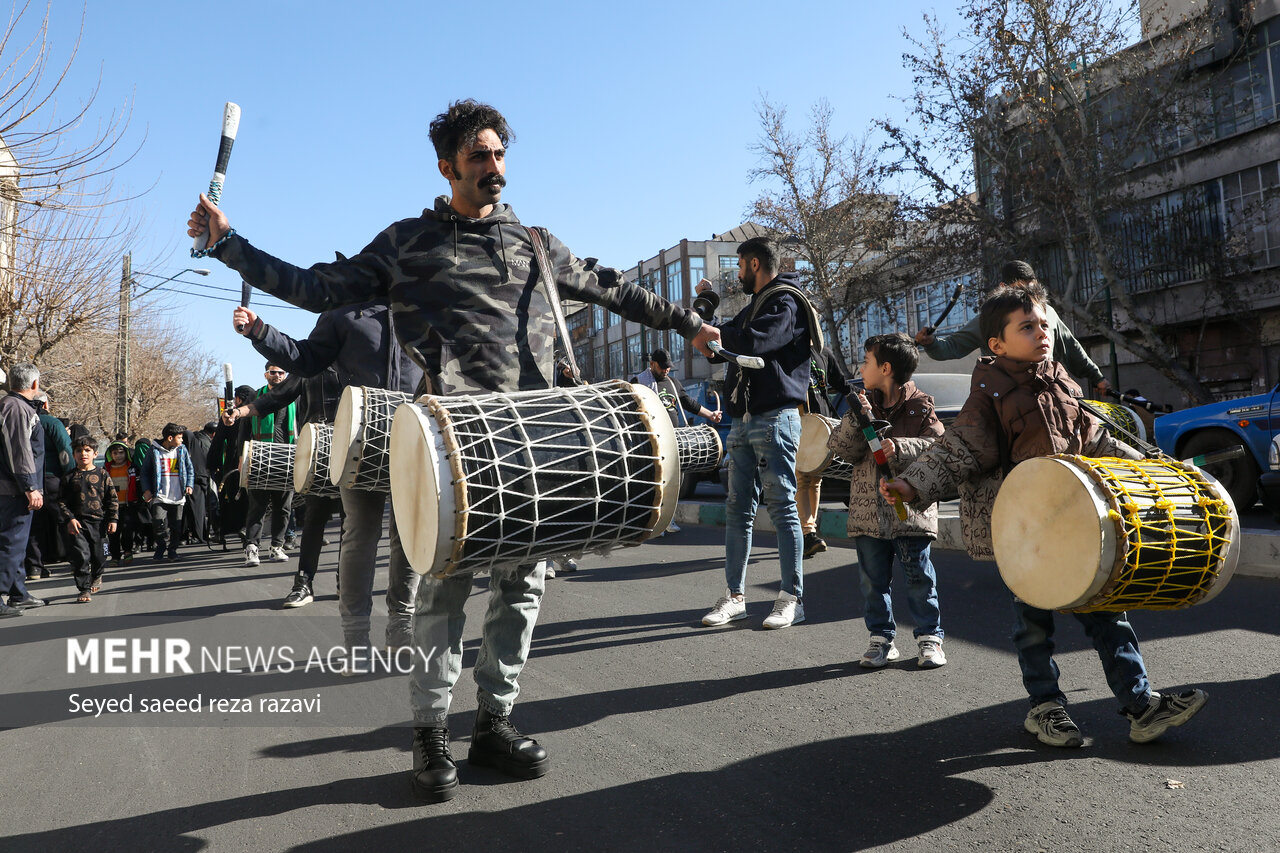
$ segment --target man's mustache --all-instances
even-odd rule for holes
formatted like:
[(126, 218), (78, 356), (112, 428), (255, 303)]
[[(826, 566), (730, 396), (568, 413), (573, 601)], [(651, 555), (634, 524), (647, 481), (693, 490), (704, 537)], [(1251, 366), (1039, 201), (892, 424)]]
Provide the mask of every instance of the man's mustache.
[(504, 176), (500, 175), (493, 175), (480, 181), (480, 186), (485, 187), (491, 186), (504, 187), (507, 182)]

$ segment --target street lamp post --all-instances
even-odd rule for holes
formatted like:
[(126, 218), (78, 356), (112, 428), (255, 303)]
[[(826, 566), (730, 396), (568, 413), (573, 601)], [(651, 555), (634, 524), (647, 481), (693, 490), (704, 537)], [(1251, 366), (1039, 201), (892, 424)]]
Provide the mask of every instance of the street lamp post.
[(116, 432), (128, 434), (130, 409), (128, 392), (130, 365), (130, 335), (131, 303), (134, 296), (142, 296), (188, 272), (203, 276), (210, 275), (209, 269), (186, 268), (133, 295), (134, 280), (131, 268), (131, 253), (126, 253), (123, 258), (123, 264), (120, 291), (119, 323), (117, 365)]

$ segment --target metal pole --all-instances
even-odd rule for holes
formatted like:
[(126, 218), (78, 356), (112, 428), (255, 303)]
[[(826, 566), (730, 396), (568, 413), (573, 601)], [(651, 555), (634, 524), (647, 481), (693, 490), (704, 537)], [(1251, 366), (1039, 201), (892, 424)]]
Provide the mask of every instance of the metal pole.
[(123, 258), (122, 273), (120, 288), (119, 323), (117, 365), (116, 425), (117, 433), (129, 434), (129, 398), (128, 393), (129, 377), (130, 321), (132, 277), (131, 272), (131, 253), (126, 253)]
[[(1121, 390), (1119, 378), (1116, 346), (1113, 339), (1108, 338), (1109, 345), (1113, 388), (1117, 392)], [(1108, 283), (1106, 287), (1106, 305), (1108, 313), (1109, 324), (1114, 331), (1115, 323), (1112, 307), (1112, 300), (1111, 287)]]

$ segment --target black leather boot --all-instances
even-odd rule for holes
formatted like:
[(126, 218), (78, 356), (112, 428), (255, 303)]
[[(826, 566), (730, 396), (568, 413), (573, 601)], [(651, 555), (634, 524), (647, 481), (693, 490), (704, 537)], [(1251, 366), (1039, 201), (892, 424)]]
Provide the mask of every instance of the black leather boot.
[(458, 785), (456, 767), (449, 749), (449, 733), (446, 727), (415, 727), (413, 739), (413, 770), (411, 776), (411, 786), (415, 795), (429, 802), (441, 802), (454, 798)]
[(540, 777), (549, 771), (549, 758), (546, 750), (533, 739), (523, 735), (512, 725), (508, 717), (494, 715), (481, 706), (477, 713), (468, 759), (471, 764), (492, 767), (515, 778), (530, 779)]

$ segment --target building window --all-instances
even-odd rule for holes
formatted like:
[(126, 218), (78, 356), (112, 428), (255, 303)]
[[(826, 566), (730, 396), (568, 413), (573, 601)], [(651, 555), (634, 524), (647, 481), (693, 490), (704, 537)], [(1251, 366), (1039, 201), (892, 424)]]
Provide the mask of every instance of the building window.
[(1254, 268), (1280, 264), (1280, 187), (1278, 183), (1280, 162), (1273, 162), (1225, 176), (1217, 180), (1227, 231), (1228, 251), (1238, 257), (1247, 257)]
[(736, 254), (731, 256), (719, 255), (719, 267), (718, 280), (725, 293), (732, 292), (732, 288), (737, 285), (738, 269), (738, 258)]
[(625, 356), (624, 349), (621, 341), (608, 344), (608, 378), (623, 378), (625, 371), (624, 362)]
[(629, 376), (634, 375), (647, 366), (646, 354), (643, 349), (642, 334), (636, 334), (628, 336), (626, 350), (627, 359), (624, 372)]
[(665, 348), (667, 349), (672, 359), (673, 365), (680, 366), (685, 358), (686, 342), (684, 338), (674, 331), (658, 334), (665, 334), (667, 343)]
[[(694, 289), (699, 281), (706, 277), (706, 260), (702, 257), (691, 257), (689, 260), (689, 270), (690, 292)], [(683, 299), (683, 293), (678, 296)]]
[(666, 289), (661, 295), (669, 301), (675, 302), (679, 300), (683, 290), (683, 280), (681, 264), (678, 260), (666, 265), (665, 269)]
[(593, 358), (592, 363), (593, 371), (590, 377), (591, 381), (599, 381), (607, 378), (607, 350), (605, 346), (596, 346), (593, 351)]

